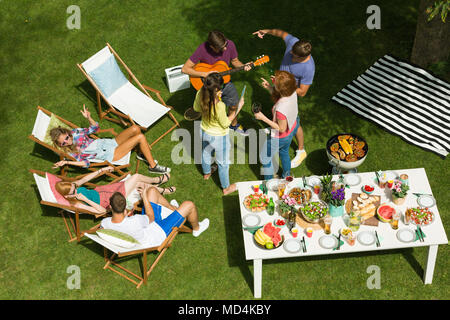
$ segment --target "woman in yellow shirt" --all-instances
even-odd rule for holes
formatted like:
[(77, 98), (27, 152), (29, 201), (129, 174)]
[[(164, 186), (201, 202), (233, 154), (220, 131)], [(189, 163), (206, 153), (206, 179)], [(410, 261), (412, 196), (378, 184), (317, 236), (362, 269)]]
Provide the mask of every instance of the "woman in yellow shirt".
[(243, 97), (239, 102), (238, 109), (227, 114), (226, 106), (221, 100), (223, 82), (223, 78), (217, 73), (211, 73), (203, 79), (204, 86), (197, 92), (193, 108), (202, 114), (201, 128), (202, 138), (202, 168), (205, 181), (211, 176), (212, 153), (215, 152), (221, 186), (225, 195), (236, 191), (236, 184), (230, 184), (229, 179), (229, 166), (230, 150), (229, 127), (231, 123), (244, 104)]

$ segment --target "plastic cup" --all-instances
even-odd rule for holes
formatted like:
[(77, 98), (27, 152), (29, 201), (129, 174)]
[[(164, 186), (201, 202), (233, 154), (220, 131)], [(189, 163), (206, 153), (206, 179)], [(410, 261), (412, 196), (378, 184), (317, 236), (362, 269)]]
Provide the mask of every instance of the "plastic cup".
[(298, 234), (298, 229), (296, 228), (292, 228), (291, 232), (293, 237), (296, 238)]
[(393, 184), (394, 181), (392, 180), (388, 180), (387, 185), (388, 188), (392, 188)]
[(259, 192), (259, 185), (255, 184), (257, 185), (253, 185), (253, 190), (255, 193)]
[(313, 189), (315, 194), (319, 195), (321, 188), (321, 186), (319, 185), (314, 185), (314, 189)]
[(311, 238), (313, 233), (313, 229), (311, 227), (307, 227), (309, 228), (306, 228), (306, 233), (307, 237)]

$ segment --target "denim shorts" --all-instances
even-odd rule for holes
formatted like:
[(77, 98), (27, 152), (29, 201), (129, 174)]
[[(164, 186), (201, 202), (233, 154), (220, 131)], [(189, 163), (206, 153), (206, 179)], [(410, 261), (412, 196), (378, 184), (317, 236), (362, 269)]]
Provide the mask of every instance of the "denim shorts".
[[(161, 215), (162, 209), (161, 205), (150, 202), (151, 205), (154, 212), (154, 214), (155, 222), (163, 229), (167, 236), (171, 233), (173, 228), (175, 227), (179, 227), (182, 223), (184, 221), (184, 217), (177, 211), (173, 211), (173, 212), (163, 220)], [(142, 210), (142, 214), (145, 215), (145, 207), (143, 207)]]
[(237, 106), (239, 102), (239, 98), (240, 98), (238, 93), (237, 90), (232, 82), (227, 82), (224, 86), (222, 90), (222, 96), (221, 98), (227, 107), (228, 108), (233, 106)]
[(91, 154), (95, 154), (95, 159), (100, 160), (105, 160), (111, 162), (113, 161), (114, 155), (115, 150), (118, 145), (115, 139), (97, 139), (92, 142), (88, 146), (83, 152), (84, 153)]

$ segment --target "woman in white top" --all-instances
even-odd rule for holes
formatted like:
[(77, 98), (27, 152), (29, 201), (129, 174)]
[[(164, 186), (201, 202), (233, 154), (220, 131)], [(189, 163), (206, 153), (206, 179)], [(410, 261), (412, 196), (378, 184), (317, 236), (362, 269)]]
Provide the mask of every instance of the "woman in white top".
[(282, 169), (282, 177), (290, 176), (291, 162), (289, 155), (289, 148), (293, 138), (299, 127), (300, 120), (298, 116), (298, 109), (295, 78), (292, 74), (286, 71), (276, 71), (273, 79), (274, 85), (270, 85), (264, 78), (261, 85), (271, 93), (272, 99), (275, 103), (272, 109), (272, 119), (267, 118), (262, 112), (255, 113), (255, 118), (264, 122), (271, 127), (271, 134), (268, 136), (260, 155), (260, 159), (263, 165), (262, 174), (266, 180), (272, 178), (274, 173), (274, 163), (273, 158), (278, 152), (281, 161)]

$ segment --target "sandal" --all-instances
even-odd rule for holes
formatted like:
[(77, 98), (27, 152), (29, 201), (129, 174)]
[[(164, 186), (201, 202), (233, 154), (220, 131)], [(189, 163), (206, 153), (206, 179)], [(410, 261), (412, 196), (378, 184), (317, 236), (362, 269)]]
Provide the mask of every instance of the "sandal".
[(166, 188), (162, 188), (162, 191), (160, 193), (161, 195), (165, 195), (174, 193), (176, 190), (176, 188), (174, 187), (168, 187)]
[(155, 184), (158, 186), (162, 184), (167, 182), (170, 178), (170, 175), (168, 173), (164, 173), (163, 175), (158, 177), (159, 179), (159, 181)]

